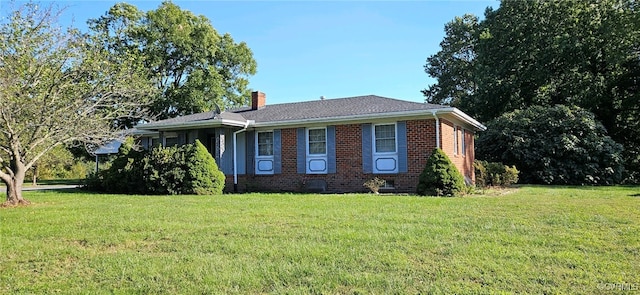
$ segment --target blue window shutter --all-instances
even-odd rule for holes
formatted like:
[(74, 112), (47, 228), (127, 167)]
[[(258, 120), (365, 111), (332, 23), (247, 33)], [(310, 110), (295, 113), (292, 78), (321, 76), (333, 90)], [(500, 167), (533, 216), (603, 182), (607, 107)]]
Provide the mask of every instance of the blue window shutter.
[(273, 131), (274, 148), (273, 146), (274, 162), (274, 174), (280, 174), (281, 172), (282, 161), (281, 154), (282, 145), (281, 142), (281, 129), (277, 129)]
[(336, 173), (336, 130), (335, 126), (328, 126), (327, 129), (327, 149), (328, 173)]
[(300, 174), (305, 174), (306, 172), (306, 145), (305, 132), (305, 128), (298, 128), (297, 131), (297, 172)]
[(399, 173), (404, 173), (408, 172), (407, 139), (406, 121), (397, 122), (397, 134), (398, 156), (398, 167)]
[(255, 167), (255, 162), (254, 164), (255, 158), (255, 132), (253, 131), (248, 131), (247, 130), (245, 140), (246, 138), (246, 174), (249, 175), (254, 175)]
[(373, 173), (373, 167), (372, 144), (372, 125), (368, 123), (366, 124), (362, 124), (362, 149), (363, 173)]

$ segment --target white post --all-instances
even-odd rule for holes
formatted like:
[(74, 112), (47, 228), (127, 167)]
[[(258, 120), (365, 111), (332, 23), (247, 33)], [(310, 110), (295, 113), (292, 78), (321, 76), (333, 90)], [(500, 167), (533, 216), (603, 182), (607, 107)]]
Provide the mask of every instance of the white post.
[(436, 113), (435, 109), (432, 113), (435, 119), (436, 125), (435, 123), (436, 133), (436, 147), (439, 148), (440, 148), (440, 124), (439, 119), (436, 114)]
[(238, 177), (237, 172), (237, 150), (238, 152), (237, 143), (237, 134), (246, 131), (247, 128), (250, 122), (246, 122), (245, 126), (241, 129), (233, 133), (233, 150), (234, 148), (233, 157), (233, 163), (234, 183), (234, 192), (237, 192)]

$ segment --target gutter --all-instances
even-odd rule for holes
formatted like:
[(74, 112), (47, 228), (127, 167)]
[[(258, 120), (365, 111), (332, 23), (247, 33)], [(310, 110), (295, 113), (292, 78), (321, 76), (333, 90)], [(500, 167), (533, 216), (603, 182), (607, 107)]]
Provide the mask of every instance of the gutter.
[(439, 117), (437, 117), (436, 110), (433, 110), (432, 113), (435, 119), (436, 138), (436, 148), (440, 149), (441, 148), (440, 143), (440, 124)]
[(378, 113), (350, 116), (345, 116), (327, 117), (319, 118), (301, 119), (281, 121), (273, 121), (254, 123), (252, 126), (256, 128), (267, 127), (277, 127), (292, 126), (312, 124), (316, 123), (323, 124), (338, 122), (352, 122), (376, 120), (390, 118), (409, 117), (425, 115), (423, 114), (428, 113), (428, 110), (410, 110), (412, 111), (407, 111), (387, 113)]
[(253, 120), (241, 121), (224, 119), (216, 120), (208, 120), (192, 122), (179, 122), (167, 124), (159, 124), (149, 123), (136, 126), (137, 129), (154, 131), (161, 130), (175, 130), (195, 128), (225, 126), (241, 127), (245, 129), (249, 127), (262, 128), (269, 128), (291, 126), (297, 126), (311, 124), (324, 124), (336, 122), (349, 122), (368, 121), (372, 119), (377, 120), (391, 118), (416, 117), (431, 113), (435, 116), (436, 112), (442, 114), (451, 114), (466, 123), (481, 131), (487, 130), (485, 126), (456, 108), (450, 107), (446, 108), (442, 108), (427, 110), (422, 109), (388, 113), (378, 113), (353, 116), (342, 116), (318, 118), (301, 119), (280, 121), (256, 122)]
[(240, 133), (245, 132), (250, 124), (255, 122), (250, 120), (246, 122), (245, 123), (243, 127), (243, 128), (233, 133), (233, 146), (234, 150), (233, 157), (233, 162), (234, 184), (234, 193), (238, 192), (237, 186), (238, 182), (237, 163), (237, 154), (238, 150), (237, 145), (237, 135)]
[(441, 110), (449, 112), (453, 114), (464, 121), (467, 122), (475, 127), (480, 131), (484, 131), (488, 128), (486, 126), (479, 122), (463, 112), (456, 108), (447, 108)]
[(181, 122), (165, 124), (159, 124), (149, 123), (135, 126), (137, 129), (146, 130), (157, 130), (164, 129), (162, 130), (173, 129), (188, 129), (200, 127), (204, 127), (229, 126), (242, 127), (246, 129), (246, 127), (249, 122), (237, 121), (235, 120), (221, 119), (219, 120), (207, 120), (185, 123), (186, 122)]
[(485, 126), (476, 120), (456, 108), (449, 107), (427, 110), (414, 110), (389, 113), (379, 113), (345, 117), (346, 116), (332, 117), (318, 118), (302, 119), (282, 121), (276, 121), (252, 123), (251, 126), (257, 128), (268, 128), (292, 126), (300, 126), (310, 124), (327, 124), (335, 122), (361, 122), (373, 120), (390, 119), (408, 117), (416, 117), (423, 116), (430, 113), (437, 118), (436, 113), (443, 114), (450, 114), (480, 131), (486, 130)]

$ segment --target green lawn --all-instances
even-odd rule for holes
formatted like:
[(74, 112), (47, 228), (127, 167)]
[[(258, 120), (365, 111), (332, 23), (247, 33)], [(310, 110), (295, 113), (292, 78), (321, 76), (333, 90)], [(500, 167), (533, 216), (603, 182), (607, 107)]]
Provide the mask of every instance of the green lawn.
[(25, 207), (0, 209), (0, 293), (63, 293), (67, 294), (132, 293), (206, 294), (211, 293), (329, 293), (333, 294), (442, 293), (569, 293), (573, 294), (622, 293), (640, 289), (640, 187), (535, 187), (527, 186), (510, 192), (460, 198), (439, 198), (407, 196), (258, 194), (207, 196), (132, 196), (50, 192), (28, 192), (24, 195), (36, 204)]

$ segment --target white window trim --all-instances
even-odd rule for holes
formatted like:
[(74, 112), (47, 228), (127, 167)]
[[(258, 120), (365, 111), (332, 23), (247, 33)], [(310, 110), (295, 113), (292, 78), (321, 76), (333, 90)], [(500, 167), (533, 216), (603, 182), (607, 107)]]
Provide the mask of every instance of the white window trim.
[[(398, 157), (398, 131), (397, 122), (388, 122), (382, 123), (373, 124), (371, 132), (372, 154), (372, 159), (373, 161), (372, 166), (374, 174), (395, 174), (399, 172)], [(395, 132), (395, 152), (378, 152), (376, 145), (375, 127), (382, 125), (393, 125)], [(389, 160), (390, 159), (395, 162), (395, 168), (387, 170), (379, 170), (377, 161), (382, 159), (380, 158)]]
[[(276, 152), (275, 149), (275, 135), (273, 130), (264, 130), (260, 131), (256, 131), (254, 137), (255, 135), (255, 174), (260, 175), (273, 175), (274, 171), (275, 161), (274, 156)], [(261, 133), (273, 133), (273, 138), (272, 146), (273, 154), (271, 155), (259, 155), (259, 145), (258, 134)], [(270, 161), (272, 166), (272, 170), (263, 170), (259, 169), (259, 166), (262, 161)]]
[[(307, 128), (306, 131), (306, 155), (314, 157), (315, 156), (322, 156), (322, 155), (326, 156), (327, 154), (327, 128), (325, 127), (315, 127), (311, 128)], [(310, 150), (309, 133), (310, 130), (320, 130), (320, 129), (324, 130), (325, 134), (325, 153), (323, 154), (310, 154)]]
[[(372, 130), (372, 134), (373, 154), (384, 155), (390, 155), (397, 154), (398, 152), (398, 135), (397, 124), (398, 123), (395, 122), (391, 123), (386, 123), (374, 124)], [(394, 127), (394, 131), (395, 151), (393, 152), (378, 152), (377, 150), (376, 141), (375, 130), (376, 126), (384, 126), (386, 125), (393, 125)]]
[[(275, 147), (274, 142), (275, 140), (274, 135), (274, 131), (272, 130), (267, 130), (263, 131), (256, 131), (255, 134), (255, 139), (256, 145), (255, 150), (256, 148), (255, 155), (258, 157), (273, 157), (273, 154), (275, 154)], [(259, 152), (259, 134), (262, 133), (271, 133), (272, 135), (272, 140), (271, 145), (272, 155), (260, 155)]]
[[(305, 129), (305, 147), (306, 157), (305, 162), (306, 160), (305, 166), (306, 174), (328, 174), (328, 141), (327, 143), (328, 138), (327, 127), (313, 127)], [(309, 130), (320, 130), (324, 130), (325, 134), (325, 154), (310, 154)], [(312, 171), (310, 165), (310, 161), (324, 161), (325, 165), (325, 170)]]
[(454, 124), (453, 131), (453, 143), (454, 143), (453, 147), (454, 151), (454, 155), (458, 155), (459, 153), (458, 133), (458, 126), (455, 126)]

